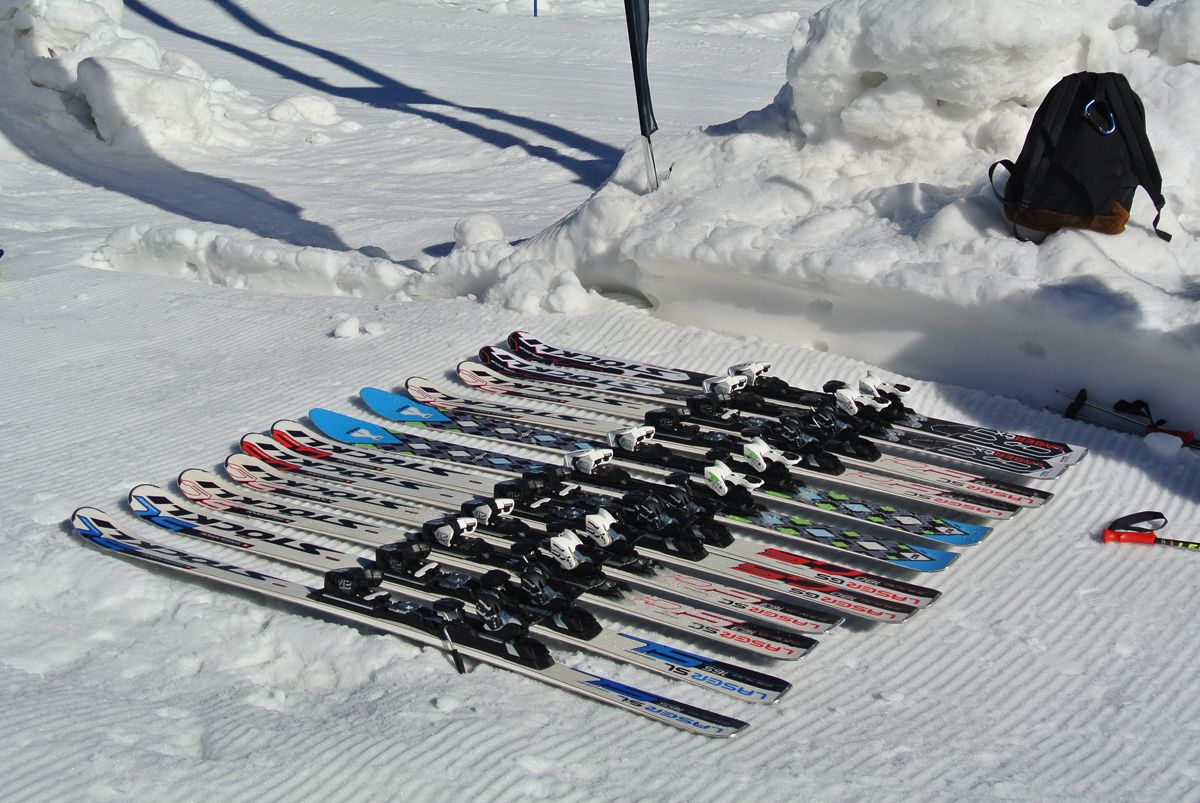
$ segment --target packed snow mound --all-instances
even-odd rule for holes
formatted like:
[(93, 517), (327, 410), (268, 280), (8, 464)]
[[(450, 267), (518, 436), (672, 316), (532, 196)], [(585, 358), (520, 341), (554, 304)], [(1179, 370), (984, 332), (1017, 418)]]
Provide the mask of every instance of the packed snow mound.
[(405, 288), (415, 273), (386, 259), (368, 257), (357, 252), (344, 252), (312, 247), (299, 247), (273, 240), (221, 233), (211, 230), (200, 231), (185, 225), (154, 226), (139, 224), (116, 230), (92, 257), (93, 266), (203, 282), (240, 289), (302, 295), (319, 295), (406, 299)]
[(455, 248), (460, 248), (486, 242), (504, 240), (503, 229), (498, 219), (493, 215), (482, 213), (463, 217), (455, 224), (454, 235)]
[(126, 136), (142, 136), (153, 145), (167, 141), (192, 142), (208, 142), (212, 140), (214, 117), (210, 93), (202, 80), (146, 67), (123, 59), (107, 58), (88, 58), (78, 64), (76, 86), (82, 98), (87, 102), (99, 136), (106, 141), (115, 142)]
[(516, 249), (503, 240), (499, 224), (479, 217), (467, 218), (459, 227), (464, 240), (427, 272), (357, 252), (297, 246), (275, 240), (251, 237), (242, 232), (223, 233), (184, 225), (134, 225), (116, 230), (88, 261), (93, 267), (162, 276), (252, 291), (306, 295), (346, 296), (394, 301), (428, 298), (470, 297), (519, 312), (585, 312), (601, 301), (599, 295), (584, 288), (575, 273), (542, 260), (511, 259)]
[(124, 8), (120, 0), (0, 0), (0, 57), (25, 74), (32, 85), (60, 93), (67, 108), (79, 119), (90, 123), (101, 140), (126, 148), (155, 147), (171, 143), (206, 146), (249, 147), (260, 130), (288, 126), (327, 127), (342, 122), (327, 100), (301, 95), (270, 107), (226, 81), (210, 77), (198, 63), (179, 54), (163, 51), (154, 40), (120, 27)]
[(1155, 32), (1159, 35), (1159, 55), (1174, 67), (1185, 62), (1200, 63), (1200, 4), (1193, 1), (1175, 0), (1177, 1), (1165, 7), (1158, 18)]
[[(1084, 5), (1064, 0), (971, 3), (959, 6), (931, 0), (839, 0), (801, 23), (796, 29), (787, 68), (794, 118), (810, 144), (844, 141), (883, 157), (885, 166), (903, 178), (928, 181), (931, 168), (942, 167), (947, 179), (970, 183), (977, 181), (976, 153), (1011, 153), (1027, 129), (1029, 113), (1061, 76), (1082, 70), (1124, 72), (1139, 89), (1151, 110), (1150, 128), (1156, 133), (1185, 90), (1164, 80), (1163, 69), (1187, 60), (1187, 49), (1200, 47), (1200, 20), (1194, 0), (1178, 0), (1173, 4), (1143, 8), (1127, 0), (1102, 0)], [(1189, 169), (1189, 159), (1175, 159), (1179, 169)]]
[(315, 95), (302, 94), (291, 97), (271, 106), (266, 115), (273, 120), (291, 122), (300, 120), (317, 125), (328, 126), (343, 122), (335, 106), (327, 100)]

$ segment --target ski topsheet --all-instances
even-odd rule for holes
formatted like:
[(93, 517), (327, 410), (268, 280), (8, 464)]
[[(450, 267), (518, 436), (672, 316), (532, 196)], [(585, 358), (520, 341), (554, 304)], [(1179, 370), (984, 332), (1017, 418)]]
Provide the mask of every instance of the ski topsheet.
[[(74, 532), (81, 538), (120, 557), (165, 568), (195, 578), (287, 602), (343, 622), (369, 626), (437, 649), (446, 649), (445, 635), (421, 629), (416, 623), (423, 615), (410, 604), (372, 597), (359, 605), (319, 589), (130, 535), (114, 525), (110, 516), (94, 508), (79, 508), (72, 517)], [(692, 733), (712, 737), (732, 737), (750, 727), (745, 722), (554, 662), (538, 669), (459, 643), (455, 648), (462, 655), (530, 677), (562, 689), (635, 713)]]
[[(525, 332), (517, 331), (508, 335), (507, 344), (516, 354), (531, 360), (604, 373), (644, 383), (648, 382), (692, 390), (701, 389), (712, 375), (699, 372), (664, 367), (636, 361), (613, 358), (560, 348), (542, 342)], [(1037, 459), (1062, 456), (1074, 464), (1086, 454), (1086, 449), (1081, 446), (937, 418), (908, 411), (908, 415), (896, 421), (895, 425), (901, 428), (933, 435), (940, 438), (991, 447)], [(808, 397), (814, 402), (824, 394), (789, 386), (778, 387), (776, 383), (764, 383), (764, 387), (754, 387), (766, 396), (784, 401), (802, 403)], [(729, 368), (729, 373), (735, 373), (740, 366)]]

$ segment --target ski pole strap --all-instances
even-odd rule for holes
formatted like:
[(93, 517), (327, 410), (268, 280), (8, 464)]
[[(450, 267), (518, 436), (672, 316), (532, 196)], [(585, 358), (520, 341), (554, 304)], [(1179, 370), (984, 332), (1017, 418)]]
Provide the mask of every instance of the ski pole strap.
[(1087, 390), (1084, 388), (1079, 391), (1065, 410), (1064, 416), (1070, 419), (1076, 419), (1078, 414), (1088, 402)]
[(1104, 531), (1103, 536), (1104, 542), (1116, 542), (1154, 544), (1157, 539), (1156, 529), (1165, 526), (1168, 522), (1163, 513), (1155, 511), (1145, 511), (1137, 513), (1126, 515), (1112, 521)]
[(1133, 401), (1119, 400), (1113, 406), (1113, 410), (1120, 414), (1144, 418), (1146, 420), (1145, 433), (1159, 432), (1172, 435), (1180, 439), (1184, 446), (1191, 446), (1195, 440), (1195, 430), (1188, 430), (1174, 429), (1165, 427), (1166, 419), (1155, 419), (1146, 401), (1139, 399)]
[(1147, 427), (1155, 427), (1162, 426), (1166, 420), (1156, 420), (1151, 411), (1147, 402), (1143, 400), (1139, 399), (1131, 401), (1122, 399), (1113, 404), (1113, 410), (1118, 413), (1131, 416), (1145, 418), (1147, 422)]

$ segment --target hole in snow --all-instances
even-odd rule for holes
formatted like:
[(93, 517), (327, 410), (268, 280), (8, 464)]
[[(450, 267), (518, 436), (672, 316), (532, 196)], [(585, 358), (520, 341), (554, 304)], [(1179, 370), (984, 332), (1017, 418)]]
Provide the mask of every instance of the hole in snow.
[(1045, 357), (1046, 351), (1045, 347), (1039, 343), (1031, 342), (1025, 342), (1020, 345), (1020, 351), (1024, 354), (1031, 357), (1041, 358)]
[(879, 87), (889, 79), (886, 73), (874, 71), (865, 71), (860, 74), (859, 80), (862, 86), (866, 89), (871, 89)]

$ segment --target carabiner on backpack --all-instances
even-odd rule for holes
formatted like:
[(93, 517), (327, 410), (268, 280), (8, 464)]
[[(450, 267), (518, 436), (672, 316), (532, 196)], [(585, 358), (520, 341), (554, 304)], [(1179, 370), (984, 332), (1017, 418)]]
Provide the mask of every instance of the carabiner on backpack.
[[(1113, 113), (1103, 101), (1094, 98), (1086, 102), (1083, 108), (1083, 117), (1094, 126), (1101, 135), (1108, 136), (1116, 131), (1117, 125)], [(1097, 108), (1098, 102), (1103, 108)], [(1104, 116), (1107, 112), (1107, 122)]]

